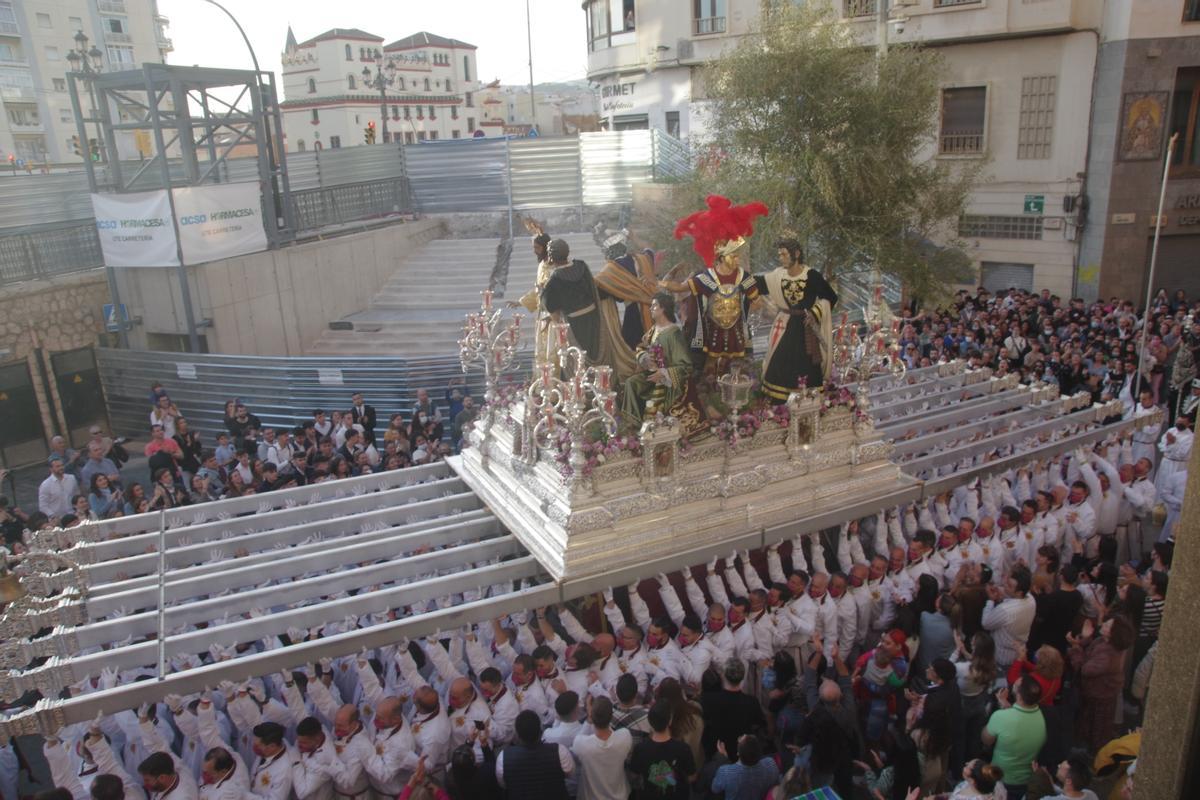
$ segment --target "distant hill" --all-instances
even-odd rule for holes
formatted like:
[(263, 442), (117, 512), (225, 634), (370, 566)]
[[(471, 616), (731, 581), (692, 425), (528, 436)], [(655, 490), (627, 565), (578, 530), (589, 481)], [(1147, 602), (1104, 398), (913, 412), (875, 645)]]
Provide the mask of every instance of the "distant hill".
[(577, 92), (589, 90), (588, 81), (582, 78), (577, 80), (543, 83), (535, 84), (535, 91), (551, 93), (556, 92)]

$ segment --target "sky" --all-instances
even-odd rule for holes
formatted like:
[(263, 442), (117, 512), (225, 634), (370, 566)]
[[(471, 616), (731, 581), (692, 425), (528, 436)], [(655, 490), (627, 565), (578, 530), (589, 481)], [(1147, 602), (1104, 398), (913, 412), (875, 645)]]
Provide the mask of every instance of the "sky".
[[(359, 28), (392, 41), (423, 30), (476, 45), (479, 78), (486, 82), (499, 78), (506, 84), (527, 84), (529, 79), (525, 0), (360, 0), (342, 5), (334, 0), (219, 0), (241, 22), (263, 68), (280, 76), (280, 56), (290, 23), (299, 42), (332, 28)], [(203, 0), (158, 0), (159, 11), (170, 19), (168, 34), (176, 49), (167, 57), (170, 64), (250, 69), (252, 61), (234, 25), (221, 11)], [(580, 0), (529, 0), (532, 17), (534, 78), (537, 83), (582, 79), (586, 73), (585, 19)]]

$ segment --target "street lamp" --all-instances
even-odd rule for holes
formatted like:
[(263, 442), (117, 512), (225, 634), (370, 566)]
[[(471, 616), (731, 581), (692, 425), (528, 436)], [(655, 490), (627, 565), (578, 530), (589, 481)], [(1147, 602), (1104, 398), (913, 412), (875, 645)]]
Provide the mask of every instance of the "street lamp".
[(386, 93), (388, 88), (394, 85), (396, 81), (396, 66), (390, 59), (383, 63), (383, 59), (376, 59), (374, 63), (375, 67), (374, 77), (369, 67), (364, 67), (362, 71), (364, 88), (379, 90), (380, 96), (380, 107), (382, 123), (382, 139), (385, 144), (390, 141), (388, 128), (387, 101)]
[[(96, 97), (93, 84), (94, 79), (103, 72), (103, 52), (96, 46), (88, 47), (89, 38), (80, 30), (74, 35), (75, 48), (69, 51), (66, 56), (72, 72), (86, 82), (89, 92), (89, 99), (91, 103), (90, 114), (96, 116)], [(96, 144), (102, 154), (102, 131), (99, 119), (95, 119), (97, 131)], [(87, 154), (81, 153), (86, 160), (92, 158), (90, 148)], [(81, 142), (81, 146), (85, 144), (91, 144)]]

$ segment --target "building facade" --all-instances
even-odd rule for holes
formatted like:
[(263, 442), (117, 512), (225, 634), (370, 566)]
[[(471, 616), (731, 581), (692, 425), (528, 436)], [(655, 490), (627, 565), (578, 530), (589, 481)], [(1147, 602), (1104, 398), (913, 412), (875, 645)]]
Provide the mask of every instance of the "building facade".
[(1168, 174), (1157, 261), (1152, 290), (1184, 288), (1192, 298), (1200, 292), (1200, 124), (1200, 0), (1140, 0), (1136, 3), (1107, 3), (1096, 74), (1087, 180), (1090, 203), (1080, 258), (1080, 291), (1087, 296), (1142, 297), (1146, 292), (1167, 144), (1172, 134), (1179, 134)]
[(0, 159), (5, 163), (20, 161), (32, 164), (79, 162), (83, 156), (75, 154), (73, 138), (77, 132), (66, 76), (71, 69), (67, 56), (78, 47), (75, 37), (80, 31), (88, 37), (88, 50), (95, 46), (100, 52), (102, 70), (136, 69), (144, 62), (164, 63), (173, 46), (166, 34), (169, 21), (158, 12), (157, 0), (0, 0), (0, 96), (5, 110), (0, 119)]
[(508, 135), (527, 135), (534, 127), (541, 136), (575, 135), (579, 133), (599, 130), (597, 93), (584, 82), (580, 85), (568, 84), (538, 85), (531, 104), (528, 86), (507, 86), (495, 81), (481, 88), (482, 124), (487, 131), (495, 127), (495, 120), (502, 120)]
[[(283, 56), (283, 120), (288, 152), (345, 147), (366, 144), (368, 126), (375, 124), (375, 143), (396, 140), (408, 143), (472, 137), (479, 134), (482, 115), (476, 98), (479, 88), (475, 45), (423, 32), (385, 44), (385, 38), (357, 29), (333, 29), (298, 44), (290, 29)], [(383, 75), (383, 95), (378, 85), (378, 75)]]
[[(937, 48), (944, 60), (938, 134), (923, 156), (948, 162), (987, 159), (986, 178), (972, 195), (958, 232), (977, 268), (977, 282), (993, 289), (1014, 286), (1088, 297), (1110, 285), (1129, 297), (1144, 270), (1148, 202), (1155, 202), (1168, 120), (1185, 132), (1196, 128), (1197, 77), (1200, 0), (909, 0), (890, 0), (892, 22), (886, 28), (889, 43), (916, 43)], [(589, 47), (589, 79), (600, 86), (602, 122), (611, 129), (655, 127), (700, 144), (705, 134), (704, 88), (697, 69), (756, 29), (763, 0), (590, 0), (583, 4)], [(1168, 214), (1165, 229), (1174, 239), (1159, 256), (1171, 264), (1187, 264), (1189, 253), (1199, 252), (1189, 230), (1200, 232), (1200, 190), (1188, 180), (1200, 167), (1189, 154), (1177, 165), (1178, 189), (1169, 194), (1185, 213)], [(865, 46), (878, 45), (877, 0), (825, 0)], [(1114, 138), (1123, 103), (1133, 103), (1144, 160), (1123, 159)], [(1122, 205), (1115, 217), (1107, 208), (1109, 194)], [(1176, 275), (1183, 268), (1172, 266), (1164, 274)], [(1183, 144), (1197, 148), (1195, 135)]]

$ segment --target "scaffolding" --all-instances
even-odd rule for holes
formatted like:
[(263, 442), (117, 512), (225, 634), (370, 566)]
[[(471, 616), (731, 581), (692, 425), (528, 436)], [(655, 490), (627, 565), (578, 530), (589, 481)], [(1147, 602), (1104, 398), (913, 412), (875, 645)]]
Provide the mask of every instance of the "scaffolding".
[[(271, 248), (289, 239), (295, 230), (288, 180), (281, 117), (274, 79), (271, 72), (177, 66), (146, 62), (140, 69), (100, 73), (89, 69), (67, 73), (69, 87), (79, 143), (92, 193), (120, 194), (234, 182), (259, 182), (266, 236)], [(191, 300), (186, 266), (180, 253), (178, 275), (191, 352), (199, 352), (198, 326)], [(114, 303), (120, 303), (116, 278), (109, 267), (109, 284)], [(248, 156), (257, 166), (256, 174), (244, 168)], [(174, 198), (168, 190), (172, 213), (175, 218)], [(230, 165), (233, 158), (241, 159), (238, 165)]]

